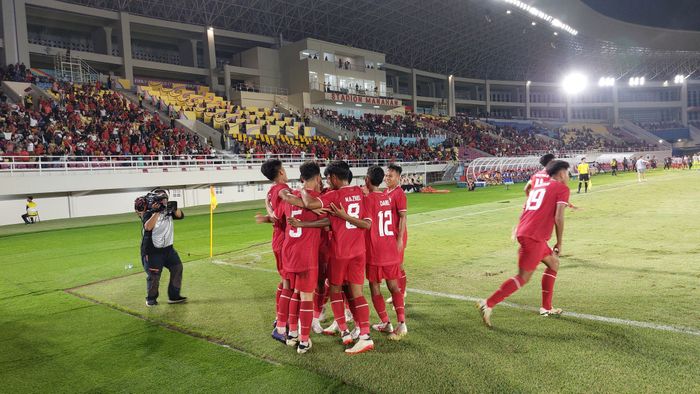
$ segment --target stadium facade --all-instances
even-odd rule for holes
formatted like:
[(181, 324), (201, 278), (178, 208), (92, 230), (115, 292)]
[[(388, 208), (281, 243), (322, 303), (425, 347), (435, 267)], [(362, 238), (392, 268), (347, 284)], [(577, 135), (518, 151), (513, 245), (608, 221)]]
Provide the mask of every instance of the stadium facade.
[[(610, 29), (594, 28), (601, 37), (595, 38), (582, 33), (575, 35), (546, 26), (526, 37), (512, 36), (516, 30), (502, 30), (504, 26), (526, 27), (534, 17), (523, 15), (506, 23), (498, 19), (505, 10), (514, 8), (509, 1), (495, 1), (492, 9), (470, 6), (465, 15), (476, 16), (502, 29), (480, 34), (484, 41), (470, 51), (486, 54), (508, 48), (511, 52), (480, 63), (470, 57), (451, 59), (453, 66), (436, 66), (435, 51), (425, 48), (423, 57), (432, 58), (431, 63), (413, 61), (397, 55), (396, 48), (420, 47), (409, 28), (388, 33), (385, 27), (362, 33), (362, 37), (377, 35), (376, 39), (364, 41), (327, 30), (326, 36), (352, 43), (355, 47), (303, 37), (292, 27), (268, 30), (279, 35), (251, 33), (264, 30), (259, 24), (239, 23), (245, 32), (180, 22), (180, 20), (202, 23), (194, 7), (190, 15), (169, 13), (145, 1), (128, 3), (123, 9), (134, 8), (135, 13), (114, 10), (118, 2), (80, 2), (91, 6), (48, 0), (4, 0), (2, 4), (3, 26), (3, 55), (5, 63), (20, 62), (38, 69), (53, 70), (56, 56), (70, 48), (71, 55), (84, 60), (100, 73), (118, 76), (128, 86), (155, 80), (207, 85), (224, 97), (241, 100), (239, 89), (289, 96), (289, 102), (300, 108), (325, 107), (351, 114), (386, 111), (396, 104), (423, 113), (453, 115), (457, 113), (488, 113), (494, 116), (569, 122), (600, 122), (618, 124), (626, 120), (640, 123), (677, 122), (686, 126), (700, 123), (700, 81), (692, 78), (700, 56), (691, 48), (697, 33), (658, 30), (656, 42), (649, 45), (671, 45), (668, 50), (640, 46), (649, 40), (650, 28), (627, 26), (621, 38), (630, 44), (627, 48), (608, 41)], [(573, 99), (564, 94), (558, 81), (563, 74), (577, 66), (590, 74), (592, 86), (600, 76), (616, 79), (614, 86), (593, 86)], [(601, 25), (595, 15), (579, 10), (569, 18), (591, 26)], [(328, 19), (304, 22), (299, 19), (314, 16), (289, 14), (288, 24), (328, 25)], [(542, 54), (534, 48), (543, 43), (562, 50)], [(227, 19), (213, 18), (212, 25), (230, 26)], [(630, 87), (628, 81), (645, 76), (645, 83)], [(264, 19), (267, 8), (246, 17)], [(492, 79), (496, 76), (533, 78), (529, 80)], [(461, 57), (464, 52), (445, 52), (440, 56)], [(563, 7), (545, 2), (545, 6), (564, 13)], [(509, 36), (508, 43), (492, 40), (503, 35)], [(457, 46), (462, 45), (446, 36), (442, 40)], [(510, 64), (512, 68), (494, 72), (502, 64)], [(561, 42), (552, 41), (551, 33), (557, 33)], [(173, 2), (173, 9), (181, 8), (183, 2)], [(529, 62), (530, 72), (523, 69), (522, 62)], [(679, 83), (673, 80), (677, 74), (685, 78)], [(281, 33), (298, 40), (290, 43)], [(481, 64), (480, 68), (469, 68), (466, 64)], [(337, 25), (338, 30), (348, 29), (346, 25)], [(314, 29), (309, 35), (323, 35)], [(377, 101), (366, 97), (383, 97)], [(539, 60), (531, 59), (534, 52)]]

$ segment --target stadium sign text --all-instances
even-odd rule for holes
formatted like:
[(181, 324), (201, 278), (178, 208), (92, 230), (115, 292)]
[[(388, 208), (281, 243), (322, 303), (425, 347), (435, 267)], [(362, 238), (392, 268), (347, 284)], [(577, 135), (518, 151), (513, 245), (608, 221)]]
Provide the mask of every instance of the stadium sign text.
[(335, 101), (339, 101), (359, 104), (378, 105), (380, 106), (397, 107), (402, 105), (400, 100), (387, 98), (383, 98), (362, 96), (348, 94), (334, 93), (325, 93), (325, 100)]

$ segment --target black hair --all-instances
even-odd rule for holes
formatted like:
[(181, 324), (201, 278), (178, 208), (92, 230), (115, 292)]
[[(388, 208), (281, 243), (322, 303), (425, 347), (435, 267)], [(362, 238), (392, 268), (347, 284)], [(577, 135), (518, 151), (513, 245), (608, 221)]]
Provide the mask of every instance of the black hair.
[(402, 167), (396, 164), (390, 164), (387, 168), (387, 170), (391, 170), (397, 172), (400, 176), (402, 173)]
[(544, 167), (545, 167), (549, 164), (548, 163), (555, 159), (555, 155), (551, 153), (549, 153), (544, 155), (540, 158), (539, 163)]
[(28, 196), (27, 199), (29, 200), (33, 200), (33, 196)]
[(547, 174), (551, 177), (552, 176), (553, 176), (562, 170), (566, 169), (567, 171), (570, 167), (570, 166), (568, 162), (561, 160), (552, 160), (546, 167)]
[(383, 181), (384, 177), (384, 173), (383, 169), (379, 166), (374, 165), (368, 168), (367, 175), (369, 178), (370, 182), (373, 186), (378, 187)]
[(316, 162), (312, 161), (307, 161), (301, 165), (299, 169), (300, 171), (301, 178), (303, 181), (307, 181), (316, 176), (320, 176), (320, 167)]
[(264, 162), (261, 167), (261, 171), (264, 176), (271, 181), (274, 181), (277, 177), (282, 167), (282, 162), (277, 159), (271, 159)]
[(348, 164), (342, 161), (334, 161), (329, 164), (324, 171), (324, 175), (327, 176), (335, 175), (336, 177), (342, 181), (350, 181), (352, 174), (349, 168)]

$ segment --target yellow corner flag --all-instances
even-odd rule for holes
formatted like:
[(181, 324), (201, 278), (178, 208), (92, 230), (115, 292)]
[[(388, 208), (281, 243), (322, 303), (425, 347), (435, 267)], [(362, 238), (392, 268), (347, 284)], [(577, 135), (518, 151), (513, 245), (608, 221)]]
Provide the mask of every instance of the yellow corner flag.
[(213, 210), (216, 209), (217, 205), (217, 201), (215, 191), (213, 186), (210, 186), (210, 258), (213, 257)]

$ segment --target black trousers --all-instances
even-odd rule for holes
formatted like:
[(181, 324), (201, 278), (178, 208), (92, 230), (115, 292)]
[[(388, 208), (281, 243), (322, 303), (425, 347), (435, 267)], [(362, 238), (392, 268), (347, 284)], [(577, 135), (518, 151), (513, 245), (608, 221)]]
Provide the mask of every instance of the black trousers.
[(175, 299), (179, 297), (182, 285), (183, 267), (182, 263), (178, 254), (172, 246), (164, 248), (153, 248), (148, 252), (142, 256), (142, 263), (147, 276), (146, 282), (147, 295), (146, 299), (155, 301), (159, 295), (159, 285), (162, 272), (164, 268), (168, 268), (170, 275), (168, 289), (168, 295), (169, 299)]
[(34, 217), (30, 216), (31, 215), (24, 213), (26, 214), (21, 215), (22, 218), (26, 225), (27, 224), (34, 223), (35, 220)]

